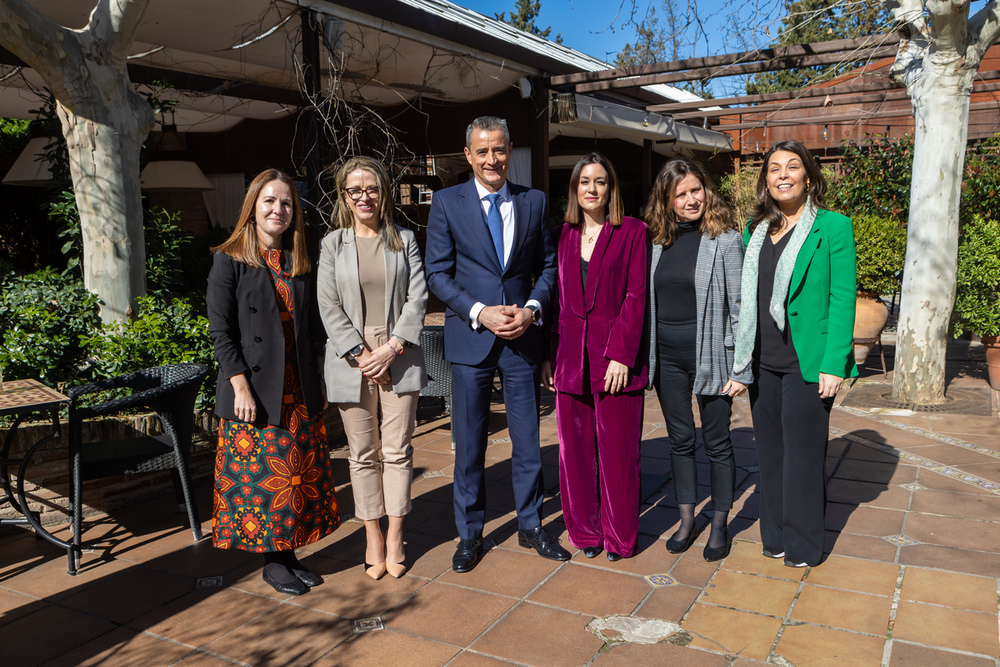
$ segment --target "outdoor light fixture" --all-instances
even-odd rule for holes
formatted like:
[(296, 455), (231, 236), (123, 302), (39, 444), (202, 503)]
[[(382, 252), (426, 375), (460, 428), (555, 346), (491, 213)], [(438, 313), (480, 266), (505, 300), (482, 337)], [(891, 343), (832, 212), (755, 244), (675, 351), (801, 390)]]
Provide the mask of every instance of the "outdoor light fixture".
[(647, 127), (650, 125), (649, 118), (649, 111), (645, 112), (642, 124), (643, 127)]
[(26, 146), (16, 160), (2, 182), (7, 185), (30, 186), (43, 186), (52, 180), (51, 165), (45, 154), (45, 147), (57, 141), (52, 137), (36, 137), (29, 140)]
[(828, 124), (825, 124), (823, 130), (821, 134), (823, 141), (827, 141), (829, 139), (830, 135), (828, 128)]
[(141, 173), (140, 186), (142, 190), (150, 191), (159, 190), (211, 190), (215, 189), (195, 162), (189, 159), (175, 125), (164, 125), (159, 143), (154, 152), (156, 159), (148, 163)]

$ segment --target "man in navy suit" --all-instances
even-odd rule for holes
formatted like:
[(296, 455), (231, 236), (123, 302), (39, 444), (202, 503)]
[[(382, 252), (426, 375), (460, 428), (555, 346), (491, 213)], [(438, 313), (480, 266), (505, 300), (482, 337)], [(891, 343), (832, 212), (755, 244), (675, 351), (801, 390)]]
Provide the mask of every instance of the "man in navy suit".
[(455, 434), (454, 509), (460, 540), (451, 565), (456, 572), (469, 572), (481, 557), (485, 502), (485, 456), (493, 377), (497, 368), (501, 372), (509, 432), (512, 440), (512, 480), (519, 525), (519, 544), (553, 560), (567, 560), (571, 555), (541, 527), (542, 483), (538, 416), (540, 363), (544, 352), (538, 321), (550, 302), (556, 283), (555, 249), (548, 228), (546, 197), (542, 192), (506, 182), (512, 144), (505, 120), (493, 117), (479, 117), (467, 127), (465, 154), (475, 176), (470, 181), (435, 193), (429, 216), (426, 251), (426, 264), (428, 287), (448, 306), (445, 322), (445, 357), (452, 363)]

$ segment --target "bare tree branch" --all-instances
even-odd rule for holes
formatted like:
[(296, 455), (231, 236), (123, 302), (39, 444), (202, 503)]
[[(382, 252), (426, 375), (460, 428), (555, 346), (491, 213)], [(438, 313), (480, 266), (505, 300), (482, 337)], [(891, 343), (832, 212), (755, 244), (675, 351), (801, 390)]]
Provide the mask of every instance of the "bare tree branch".
[(91, 14), (87, 29), (95, 38), (101, 40), (110, 46), (115, 57), (121, 59), (123, 63), (148, 4), (150, 0), (99, 0)]
[(991, 0), (985, 7), (974, 15), (970, 20), (969, 32), (973, 40), (973, 46), (976, 50), (980, 60), (985, 53), (1000, 37), (1000, 3), (996, 0)]

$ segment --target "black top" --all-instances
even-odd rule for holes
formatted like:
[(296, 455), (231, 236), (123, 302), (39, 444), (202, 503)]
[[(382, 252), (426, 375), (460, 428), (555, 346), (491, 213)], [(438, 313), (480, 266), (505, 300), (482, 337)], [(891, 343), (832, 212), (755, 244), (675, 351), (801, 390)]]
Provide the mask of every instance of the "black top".
[(582, 284), (584, 288), (586, 287), (587, 277), (589, 265), (589, 260), (585, 259), (581, 255), (581, 274)]
[(760, 251), (757, 307), (758, 311), (758, 347), (755, 355), (761, 368), (776, 372), (799, 372), (799, 363), (791, 339), (790, 329), (787, 324), (787, 313), (784, 331), (779, 330), (769, 310), (773, 290), (776, 270), (779, 259), (786, 247), (791, 236), (791, 230), (775, 243), (769, 235), (765, 239)]
[(678, 222), (678, 235), (671, 246), (664, 248), (654, 273), (654, 285), (656, 300), (656, 318), (658, 323), (674, 325), (695, 323), (697, 318), (695, 290), (695, 271), (702, 236), (696, 223)]

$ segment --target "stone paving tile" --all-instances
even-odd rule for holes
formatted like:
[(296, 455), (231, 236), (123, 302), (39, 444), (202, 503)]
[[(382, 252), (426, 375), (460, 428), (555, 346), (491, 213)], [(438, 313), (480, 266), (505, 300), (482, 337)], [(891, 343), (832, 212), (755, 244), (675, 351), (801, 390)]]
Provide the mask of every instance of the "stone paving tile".
[(821, 625), (877, 636), (885, 636), (888, 627), (893, 598), (865, 594), (810, 585), (805, 585), (802, 590), (791, 613), (791, 619)]
[(978, 494), (926, 489), (914, 493), (911, 511), (927, 514), (936, 514), (954, 517), (995, 521), (1000, 519), (1000, 497), (992, 494)]
[(964, 651), (989, 656), (1000, 656), (1000, 643), (997, 636), (997, 613), (987, 614), (907, 601), (900, 601), (897, 611), (893, 637), (901, 640)]
[(202, 651), (194, 651), (177, 664), (183, 667), (231, 667), (234, 662)]
[(605, 569), (570, 562), (565, 565), (528, 597), (528, 601), (599, 617), (618, 614), (628, 615), (651, 593), (651, 587), (646, 581), (638, 577), (609, 571)]
[(119, 623), (123, 623), (169, 602), (194, 589), (194, 580), (164, 571), (137, 565), (114, 573), (97, 584), (84, 587), (78, 592), (62, 597), (59, 604)]
[(928, 603), (993, 614), (997, 613), (997, 578), (982, 577), (907, 566), (903, 579), (900, 596), (902, 600)]
[(500, 667), (512, 664), (508, 661), (495, 658), (467, 650), (460, 653), (455, 659), (448, 663), (448, 667)]
[(602, 652), (592, 664), (598, 667), (659, 667), (663, 665), (676, 665), (686, 667), (730, 667), (730, 661), (723, 655), (693, 648), (678, 646), (668, 643), (661, 643), (652, 645), (628, 644), (613, 645), (608, 649)]
[(208, 589), (193, 592), (130, 622), (130, 628), (194, 647), (204, 646), (276, 606), (278, 601), (230, 589)]
[(736, 541), (730, 554), (723, 563), (722, 570), (759, 575), (774, 579), (780, 579), (799, 582), (806, 572), (801, 569), (785, 567), (782, 560), (764, 557), (761, 552), (763, 547), (760, 543)]
[(587, 664), (605, 643), (585, 628), (592, 619), (589, 615), (580, 614), (526, 602), (519, 605), (505, 616), (471, 647), (476, 651), (519, 663), (541, 667), (574, 667)]
[(916, 513), (911, 513), (907, 522), (906, 535), (922, 543), (985, 551), (996, 551), (1000, 546), (1000, 523), (989, 522), (960, 518), (935, 516)]
[(862, 558), (887, 562), (895, 562), (897, 550), (896, 545), (878, 537), (866, 536), (826, 531), (825, 553), (829, 554), (834, 553), (840, 556), (846, 556), (856, 558)]
[(492, 558), (487, 566), (476, 568), (467, 573), (456, 573), (448, 569), (436, 581), (497, 594), (520, 598), (526, 595), (557, 568), (560, 563), (538, 557), (534, 552), (504, 554), (503, 558)]
[(437, 667), (445, 664), (459, 652), (456, 647), (401, 634), (388, 630), (357, 634), (349, 638), (328, 654), (314, 663), (313, 667), (340, 667), (347, 665), (354, 667), (384, 667), (391, 665), (404, 663), (408, 667)]
[(350, 621), (294, 605), (280, 604), (205, 646), (207, 650), (229, 659), (255, 665), (309, 665), (353, 634)]
[(1000, 483), (1000, 462), (994, 461), (975, 464), (960, 464), (953, 466), (962, 471), (976, 476), (982, 479), (996, 483)]
[(776, 653), (797, 667), (816, 667), (830, 665), (879, 665), (882, 656), (884, 641), (881, 637), (873, 637), (812, 625), (786, 626), (776, 649)]
[(426, 580), (416, 577), (404, 576), (399, 579), (386, 575), (376, 582), (365, 573), (363, 566), (357, 566), (339, 573), (334, 580), (327, 581), (322, 585), (310, 590), (309, 595), (297, 596), (288, 599), (289, 603), (353, 620), (380, 615), (384, 612), (406, 602), (415, 592), (427, 584)]
[[(116, 573), (133, 567), (131, 563), (115, 560), (105, 561), (93, 560), (85, 567), (80, 569), (76, 576), (67, 575), (67, 559), (63, 550), (61, 557), (41, 561), (31, 560), (32, 568), (22, 568), (11, 565), (9, 574), (0, 571), (0, 587), (38, 598), (55, 601), (78, 592), (88, 585), (94, 583), (99, 583)], [(41, 544), (41, 540), (29, 539)]]
[(382, 617), (385, 626), (393, 630), (461, 647), (467, 646), (493, 624), (518, 601), (513, 598), (500, 596), (464, 588), (431, 582), (418, 591), (403, 603), (385, 612)]
[(20, 617), (37, 611), (43, 607), (48, 606), (48, 603), (29, 596), (0, 588), (0, 627)]
[(635, 613), (638, 617), (664, 620), (679, 623), (701, 593), (701, 588), (675, 584), (654, 589)]
[(720, 570), (710, 584), (706, 587), (699, 601), (700, 604), (710, 604), (784, 618), (797, 594), (799, 586), (797, 582), (767, 578), (755, 575)]
[(0, 644), (3, 648), (3, 665), (37, 665), (60, 656), (115, 629), (116, 625), (106, 620), (53, 605), (49, 605), (0, 627)]
[(953, 466), (958, 466), (966, 464), (993, 463), (998, 463), (997, 459), (966, 448), (947, 444), (936, 444), (912, 449), (912, 452), (937, 462)]
[(909, 504), (911, 492), (904, 488), (896, 486), (887, 486), (883, 483), (876, 483), (837, 479), (831, 479), (827, 486), (827, 497), (829, 502), (852, 504), (867, 503), (874, 507), (899, 510), (906, 510)]
[(806, 581), (811, 584), (889, 597), (893, 596), (898, 576), (898, 567), (891, 563), (881, 563), (832, 555), (818, 567), (810, 568)]
[(933, 545), (919, 544), (905, 547), (900, 551), (899, 562), (905, 565), (913, 565), (970, 574), (995, 577), (1000, 570), (1000, 555), (993, 553)]
[(691, 646), (744, 657), (756, 660), (766, 660), (772, 645), (782, 625), (782, 619), (757, 614), (701, 604), (695, 604), (682, 625), (684, 629), (692, 635)]
[(989, 490), (953, 478), (935, 471), (926, 469), (921, 469), (918, 475), (917, 483), (929, 489), (933, 489), (960, 493), (984, 495), (991, 497), (996, 497), (996, 494)]
[(940, 665), (950, 667), (995, 667), (997, 661), (993, 658), (977, 657), (908, 643), (894, 639), (892, 643), (889, 667), (925, 667), (931, 665)]
[(191, 648), (123, 628), (118, 628), (74, 650), (64, 654), (53, 660), (45, 663), (45, 667), (82, 667), (106, 665), (168, 665), (181, 660), (192, 653)]
[(878, 537), (896, 535), (900, 533), (902, 529), (906, 512), (901, 510), (892, 510), (832, 502), (827, 504), (826, 515), (826, 529), (856, 534)]

